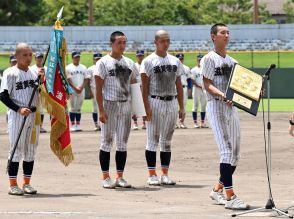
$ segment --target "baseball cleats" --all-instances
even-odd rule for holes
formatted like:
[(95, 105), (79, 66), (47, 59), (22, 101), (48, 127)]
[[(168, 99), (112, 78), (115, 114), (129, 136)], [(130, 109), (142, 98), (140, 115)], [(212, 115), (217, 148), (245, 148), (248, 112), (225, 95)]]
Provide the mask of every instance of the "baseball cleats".
[(107, 178), (106, 179), (102, 181), (102, 184), (103, 188), (110, 189), (114, 189), (116, 185), (109, 177)]
[(145, 130), (146, 130), (146, 126), (147, 125), (143, 124), (142, 129)]
[(121, 178), (117, 178), (116, 180), (116, 184), (115, 182), (116, 186), (116, 187), (129, 188), (133, 187), (130, 185), (132, 184), (126, 183), (128, 182), (124, 179), (120, 177)]
[(8, 194), (11, 195), (22, 196), (24, 193), (24, 191), (20, 188), (17, 186), (10, 186), (9, 189)]
[(187, 126), (183, 123), (181, 123), (179, 127), (182, 129), (187, 129)]
[(205, 123), (201, 123), (200, 127), (203, 128), (208, 128), (208, 127)]
[(147, 183), (148, 185), (157, 186), (161, 185), (159, 178), (155, 175), (153, 175), (148, 178)]
[(226, 203), (226, 199), (223, 193), (223, 190), (215, 191), (214, 192), (214, 188), (210, 193), (209, 196), (211, 199), (215, 201), (217, 205), (225, 205)]
[(76, 125), (75, 130), (76, 132), (81, 131), (82, 131), (82, 128), (81, 130), (80, 125)]
[(196, 123), (194, 123), (194, 128), (200, 128), (200, 126)]
[(71, 132), (75, 132), (76, 130), (76, 125), (72, 125), (70, 129)]
[(133, 126), (133, 130), (138, 130), (139, 129), (137, 124), (134, 124)]
[(225, 207), (226, 209), (239, 210), (245, 210), (249, 209), (249, 205), (245, 204), (244, 202), (235, 195), (231, 197), (231, 200), (227, 201), (226, 200)]
[(25, 184), (27, 185), (23, 185), (23, 192), (26, 194), (36, 194), (37, 192), (37, 190), (33, 188), (30, 184)]
[(101, 127), (97, 124), (95, 124), (94, 132), (95, 131), (101, 131)]
[(40, 127), (40, 133), (46, 133), (47, 131), (42, 127)]
[(160, 181), (162, 185), (175, 185), (176, 183), (176, 182), (172, 180), (166, 175), (162, 175)]
[(180, 127), (176, 124), (174, 128), (177, 129)]

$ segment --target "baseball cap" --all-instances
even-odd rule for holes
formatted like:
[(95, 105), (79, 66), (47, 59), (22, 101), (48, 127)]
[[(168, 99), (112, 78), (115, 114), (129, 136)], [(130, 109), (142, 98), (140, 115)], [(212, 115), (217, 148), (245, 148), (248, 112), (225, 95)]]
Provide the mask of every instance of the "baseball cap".
[(93, 59), (98, 59), (102, 58), (102, 54), (100, 53), (94, 53), (93, 55)]
[(36, 59), (37, 58), (43, 57), (42, 58), (44, 57), (43, 53), (39, 52), (36, 52), (35, 55)]
[(16, 56), (14, 55), (10, 55), (9, 59), (11, 63), (12, 62), (17, 61)]
[(176, 57), (181, 60), (182, 59), (184, 59), (184, 54), (182, 53), (178, 53), (180, 54), (176, 54)]
[(136, 56), (143, 56), (144, 54), (144, 50), (137, 50), (136, 52)]
[(73, 59), (75, 57), (80, 57), (81, 55), (82, 54), (78, 51), (73, 51), (72, 54)]
[(202, 54), (198, 54), (197, 57), (197, 59), (202, 59), (204, 56)]

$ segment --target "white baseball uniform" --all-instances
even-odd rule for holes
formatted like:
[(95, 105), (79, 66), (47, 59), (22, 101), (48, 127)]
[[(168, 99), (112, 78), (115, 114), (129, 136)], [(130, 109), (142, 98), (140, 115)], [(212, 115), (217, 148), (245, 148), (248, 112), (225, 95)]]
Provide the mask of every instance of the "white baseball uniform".
[(124, 56), (119, 60), (115, 59), (108, 54), (97, 61), (95, 70), (94, 75), (98, 76), (104, 80), (103, 93), (103, 99), (104, 109), (108, 117), (106, 123), (101, 123), (101, 145), (100, 149), (109, 153), (112, 147), (114, 138), (116, 137), (116, 151), (127, 151), (127, 146), (128, 138), (130, 133), (131, 125), (131, 99), (130, 90), (131, 88), (130, 83), (132, 79), (136, 79), (138, 72), (134, 62), (130, 59)]
[[(176, 97), (177, 93), (175, 84), (176, 78), (181, 76), (182, 72), (184, 71), (183, 66), (179, 59), (169, 54), (167, 56), (163, 57), (158, 56), (156, 53), (152, 53), (144, 59), (141, 65), (140, 74), (145, 73), (148, 78), (149, 76), (149, 101), (152, 114), (151, 122), (147, 122), (147, 129), (148, 137), (147, 141), (146, 150), (151, 151), (155, 151), (159, 142), (160, 146), (160, 150), (163, 152), (171, 152), (171, 142), (174, 131), (175, 123), (176, 125), (178, 106)], [(160, 97), (172, 97), (172, 99), (168, 101), (166, 100), (160, 100)]]
[[(27, 107), (34, 88), (35, 81), (37, 80), (37, 75), (29, 69), (28, 72), (18, 69), (15, 65), (7, 70), (7, 72), (3, 75), (3, 79), (1, 84), (1, 88), (0, 92), (7, 90), (11, 100), (16, 104), (21, 107)], [(25, 124), (16, 150), (12, 162), (18, 162), (22, 159), (28, 162), (34, 161), (35, 157), (36, 150), (38, 143), (38, 138), (40, 129), (36, 126), (36, 141), (33, 145), (31, 142), (31, 137), (33, 128), (35, 125), (35, 113), (30, 113), (28, 116)], [(19, 131), (24, 118), (21, 114), (9, 108), (8, 113), (8, 128), (10, 148), (9, 153), (8, 159), (10, 158), (10, 154), (14, 146)], [(37, 106), (38, 98), (38, 93), (36, 93), (32, 102), (32, 106)]]
[(186, 112), (186, 105), (188, 98), (188, 84), (187, 79), (191, 78), (191, 71), (189, 67), (185, 65), (183, 65), (184, 70), (181, 75), (181, 81), (183, 88), (183, 94), (184, 108)]
[(96, 97), (96, 85), (94, 76), (94, 72), (96, 67), (96, 65), (92, 65), (92, 66), (88, 68), (87, 73), (88, 71), (88, 77), (90, 80), (90, 88), (92, 92), (93, 96), (92, 100), (93, 102), (93, 113), (98, 113), (98, 107)]
[[(66, 66), (67, 78), (71, 79), (72, 83), (77, 87), (81, 87), (83, 84), (85, 79), (86, 79), (89, 77), (87, 71), (87, 69), (85, 65), (80, 64), (77, 66), (76, 66), (72, 63)], [(85, 89), (83, 89), (83, 91), (79, 94), (78, 94), (74, 92), (70, 97), (71, 110), (70, 111), (74, 113), (81, 113), (81, 110), (82, 106), (85, 96)]]
[(191, 69), (192, 77), (192, 78), (197, 84), (198, 85), (202, 87), (202, 89), (194, 85), (193, 86), (193, 111), (196, 112), (198, 111), (199, 103), (200, 101), (201, 107), (201, 112), (206, 112), (207, 100), (206, 95), (206, 91), (204, 90), (203, 79), (203, 75), (202, 75), (199, 67), (197, 66), (195, 66), (195, 67)]
[[(220, 163), (225, 163), (233, 165), (231, 166), (236, 166), (240, 156), (240, 126), (238, 113), (236, 107), (230, 107), (224, 102), (218, 98), (207, 92), (208, 103), (207, 104), (207, 110), (208, 120), (210, 124), (215, 137), (215, 139), (219, 149), (220, 159)], [(213, 85), (221, 91), (225, 93), (228, 82), (231, 69), (237, 61), (232, 58), (227, 54), (225, 58), (219, 55), (214, 51), (212, 51), (205, 55), (202, 59), (200, 64), (201, 68), (201, 72), (205, 78), (212, 80)]]
[[(141, 80), (141, 77), (139, 73), (136, 79), (138, 84), (139, 82), (141, 86), (142, 83)], [(135, 65), (137, 68), (138, 72), (140, 72), (140, 64), (137, 62), (136, 61)]]

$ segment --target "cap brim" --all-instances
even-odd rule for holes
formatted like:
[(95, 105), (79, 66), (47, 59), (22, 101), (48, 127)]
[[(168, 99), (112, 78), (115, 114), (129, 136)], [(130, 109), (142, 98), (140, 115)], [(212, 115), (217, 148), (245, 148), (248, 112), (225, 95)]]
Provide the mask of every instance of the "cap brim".
[(72, 56), (73, 58), (82, 56), (79, 54), (75, 54), (77, 55)]
[(10, 62), (18, 61), (17, 60), (17, 59), (11, 59)]

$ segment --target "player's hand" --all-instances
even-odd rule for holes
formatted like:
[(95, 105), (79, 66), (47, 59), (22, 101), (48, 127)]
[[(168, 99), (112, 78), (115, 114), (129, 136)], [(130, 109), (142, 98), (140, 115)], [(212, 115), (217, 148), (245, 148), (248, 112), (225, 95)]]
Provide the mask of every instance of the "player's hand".
[(42, 66), (42, 68), (39, 68), (38, 75), (39, 79), (40, 77), (40, 82), (43, 83), (45, 78), (45, 70)]
[(185, 110), (184, 109), (180, 109), (178, 113), (179, 113), (179, 118), (180, 120), (183, 119), (185, 112)]
[(289, 128), (289, 134), (294, 137), (294, 125), (290, 125)]
[(75, 90), (76, 93), (78, 94), (82, 93), (82, 90), (84, 90), (80, 87), (76, 87)]
[(107, 114), (103, 111), (100, 111), (99, 114), (99, 121), (104, 124), (107, 122), (108, 118)]
[(21, 108), (17, 111), (23, 116), (28, 116), (31, 112), (32, 111), (28, 108)]
[(151, 109), (147, 109), (146, 112), (146, 116), (142, 118), (146, 119), (144, 120), (147, 121), (151, 121), (152, 116), (152, 112)]

